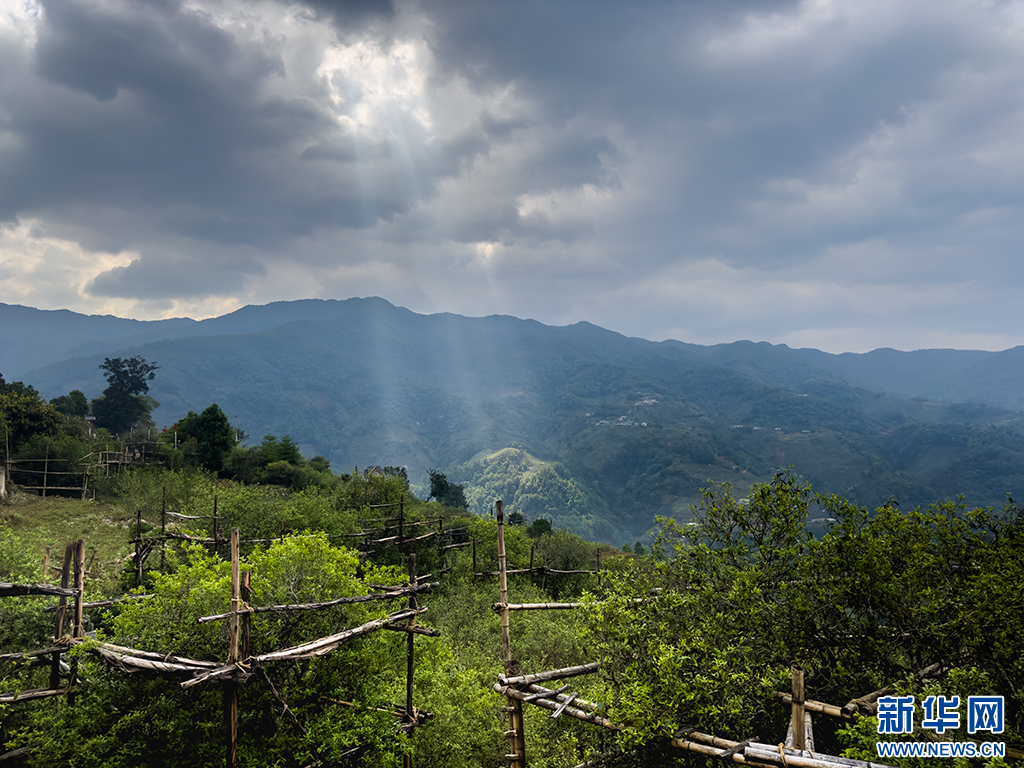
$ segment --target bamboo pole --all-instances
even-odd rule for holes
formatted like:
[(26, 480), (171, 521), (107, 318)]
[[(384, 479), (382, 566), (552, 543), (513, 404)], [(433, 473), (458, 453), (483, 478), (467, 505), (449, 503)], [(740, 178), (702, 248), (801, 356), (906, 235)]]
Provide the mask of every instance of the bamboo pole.
[(793, 733), (793, 744), (795, 749), (802, 751), (806, 749), (804, 707), (804, 670), (794, 662), (791, 666), (792, 706), (790, 727)]
[[(248, 658), (251, 654), (251, 615), (243, 610), (240, 617), (241, 629), (241, 658)], [(241, 598), (242, 601), (247, 607), (252, 598), (252, 594), (249, 571), (245, 571), (240, 574), (241, 584), (240, 582)]]
[[(232, 613), (229, 624), (229, 644), (228, 665), (236, 665), (239, 660), (239, 618), (237, 613), (239, 609), (240, 599), (239, 528), (232, 528), (230, 537), (232, 593), (231, 602)], [(224, 691), (227, 732), (227, 751), (226, 760), (227, 768), (237, 768), (237, 725), (238, 703), (238, 683), (235, 679), (226, 682)]]
[(504, 609), (509, 611), (520, 610), (563, 610), (578, 608), (582, 603), (542, 603), (510, 604), (504, 605), (500, 603), (496, 603), (492, 605), (492, 610), (497, 612)]
[(160, 567), (161, 573), (165, 571), (166, 559), (165, 555), (166, 547), (166, 520), (167, 516), (166, 501), (166, 484), (162, 488), (161, 526), (161, 552)]
[[(62, 595), (59, 600), (57, 612), (55, 619), (55, 630), (54, 641), (58, 645), (62, 640), (67, 597)], [(66, 547), (61, 574), (61, 590), (67, 590), (71, 562), (73, 555), (73, 545), (69, 543)], [(60, 653), (54, 653), (51, 660), (50, 676), (49, 680), (51, 689), (59, 689), (60, 679)]]
[(0, 582), (0, 597), (15, 596), (42, 595), (51, 595), (63, 597), (73, 597), (75, 593), (72, 588), (64, 587), (58, 587), (46, 584), (19, 584), (4, 582)]
[(499, 675), (499, 680), (506, 685), (522, 686), (549, 680), (562, 679), (575, 676), (590, 674), (597, 671), (600, 667), (600, 662), (593, 662), (588, 664), (558, 669), (540, 673), (514, 676)]
[[(502, 656), (506, 675), (512, 674), (514, 667), (511, 654), (508, 600), (507, 566), (504, 531), (503, 500), (496, 500), (496, 506), (498, 565), (501, 627), (502, 639)], [(524, 724), (521, 699), (509, 695), (509, 729), (507, 733), (510, 741), (511, 768), (526, 768)]]
[[(814, 700), (809, 700), (805, 699), (804, 704), (805, 711), (815, 712), (833, 717), (850, 720), (851, 715), (844, 711), (841, 707)], [(782, 692), (775, 692), (774, 695), (781, 700), (784, 705), (792, 705), (792, 695)]]
[(75, 590), (75, 606), (73, 632), (73, 637), (77, 639), (83, 637), (83, 607), (85, 560), (85, 550), (84, 541), (80, 539), (75, 544), (74, 570)]
[(197, 623), (202, 623), (229, 618), (233, 615), (246, 615), (267, 612), (286, 612), (306, 610), (314, 610), (341, 605), (373, 601), (378, 600), (397, 599), (406, 595), (429, 590), (439, 586), (439, 582), (431, 582), (424, 584), (398, 588), (390, 592), (346, 597), (320, 603), (298, 604), (291, 604), (255, 607), (247, 605), (236, 612), (229, 611), (225, 613), (201, 617), (197, 618)]
[(143, 572), (141, 543), (141, 508), (137, 510), (137, 519), (135, 543), (135, 550), (136, 572), (137, 586), (141, 586), (143, 582)]
[[(412, 726), (416, 721), (413, 705), (414, 659), (414, 634), (410, 632), (407, 636), (407, 670), (406, 693), (406, 721)], [(417, 582), (416, 575), (416, 554), (412, 551), (408, 556), (408, 573), (410, 586), (415, 587)], [(409, 596), (408, 608), (414, 610), (418, 607), (414, 591)], [(404, 758), (405, 768), (412, 768), (412, 755), (407, 753)]]

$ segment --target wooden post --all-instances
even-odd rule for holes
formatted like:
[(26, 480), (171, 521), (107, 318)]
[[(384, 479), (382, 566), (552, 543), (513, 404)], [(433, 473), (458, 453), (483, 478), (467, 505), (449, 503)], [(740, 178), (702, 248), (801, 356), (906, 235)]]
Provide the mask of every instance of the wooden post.
[[(59, 643), (63, 635), (63, 629), (67, 600), (66, 596), (60, 596), (55, 619), (55, 631), (54, 636), (55, 644)], [(66, 547), (61, 576), (60, 587), (68, 588), (69, 573), (74, 551), (74, 545), (69, 543)], [(58, 689), (60, 684), (60, 670), (59, 666), (60, 652), (56, 652), (52, 655), (50, 675), (50, 687), (52, 691)]]
[[(232, 587), (231, 608), (232, 614), (229, 621), (229, 644), (228, 663), (233, 664), (239, 661), (239, 615), (235, 612), (239, 611), (241, 589), (239, 559), (239, 532), (237, 528), (232, 528), (230, 541), (231, 553), (231, 567)], [(224, 693), (228, 740), (226, 768), (237, 768), (237, 724), (238, 702), (238, 682), (230, 679), (225, 685)]]
[(143, 575), (141, 531), (141, 509), (137, 509), (137, 518), (135, 550), (135, 554), (137, 577), (137, 586), (141, 586), (143, 582)]
[(80, 539), (75, 544), (74, 570), (75, 588), (77, 592), (75, 599), (73, 637), (78, 638), (83, 637), (83, 615), (85, 560), (85, 550), (84, 541)]
[[(406, 697), (406, 720), (411, 724), (415, 724), (413, 701), (414, 664), (414, 633), (410, 632), (407, 635), (407, 674)], [(410, 586), (415, 587), (417, 583), (416, 566), (416, 554), (412, 551), (408, 556), (408, 573)], [(411, 593), (409, 598), (408, 605), (411, 610), (418, 607), (415, 593)], [(412, 768), (412, 756), (408, 753), (404, 759), (404, 768)]]
[(804, 704), (805, 695), (804, 690), (804, 670), (794, 662), (791, 667), (792, 703), (792, 713), (791, 724), (793, 732), (793, 748), (802, 751), (806, 749), (805, 731)]
[(166, 529), (166, 486), (164, 485), (162, 489), (161, 529), (161, 554), (160, 569), (162, 573), (165, 568)]
[[(243, 660), (251, 656), (251, 613), (246, 613), (240, 616), (241, 630), (241, 644), (240, 655)], [(252, 594), (249, 571), (240, 572), (240, 585), (241, 599), (247, 608), (251, 604)]]
[(48, 583), (49, 573), (49, 567), (51, 547), (50, 545), (47, 545), (45, 551), (43, 563), (43, 570), (42, 583)]
[[(505, 674), (510, 675), (515, 673), (511, 654), (508, 600), (507, 568), (504, 533), (503, 504), (502, 500), (496, 500), (496, 507), (499, 585), (499, 596), (501, 607), (502, 652)], [(511, 768), (526, 768), (522, 704), (519, 699), (509, 695), (508, 699), (509, 725), (508, 736), (511, 748)]]
[[(76, 590), (74, 612), (73, 637), (80, 638), (84, 636), (83, 625), (84, 580), (85, 564), (85, 552), (84, 541), (79, 539), (74, 546), (74, 581)], [(68, 706), (73, 706), (75, 702), (73, 687), (77, 681), (78, 661), (76, 657), (70, 661), (70, 679), (69, 684), (71, 688), (68, 693)]]
[(49, 446), (48, 442), (47, 445), (44, 461), (44, 472), (42, 492), (42, 497), (45, 498), (47, 490), (48, 466), (49, 458), (48, 460)]

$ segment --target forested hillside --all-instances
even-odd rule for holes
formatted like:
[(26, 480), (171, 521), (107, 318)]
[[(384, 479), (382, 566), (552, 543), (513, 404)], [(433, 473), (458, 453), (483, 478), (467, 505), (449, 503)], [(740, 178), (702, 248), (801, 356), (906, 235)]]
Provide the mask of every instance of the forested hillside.
[[(873, 511), (814, 492), (786, 472), (750, 488), (742, 502), (725, 486), (706, 489), (691, 526), (664, 520), (650, 552), (625, 554), (543, 526), (525, 525), (512, 506), (502, 532), (509, 587), (507, 604), (545, 609), (510, 611), (511, 662), (502, 662), (497, 520), (414, 498), (400, 474), (328, 475), (302, 490), (219, 481), (196, 469), (170, 472), (150, 465), (100, 481), (96, 500), (46, 499), (17, 492), (0, 509), (0, 757), (14, 766), (116, 768), (155, 765), (201, 768), (223, 764), (233, 742), (238, 765), (398, 767), (408, 755), (416, 766), (468, 768), (501, 764), (511, 747), (505, 695), (524, 697), (523, 745), (530, 766), (569, 768), (584, 762), (614, 768), (719, 764), (726, 748), (784, 768), (801, 755), (774, 747), (785, 739), (792, 663), (802, 669), (808, 707), (814, 706), (814, 758), (840, 754), (877, 763), (877, 697), (892, 692), (924, 708), (927, 697), (1004, 696), (1005, 717), (999, 734), (947, 729), (940, 741), (998, 740), (1018, 760), (1022, 734), (1022, 513), (1019, 507), (985, 511), (948, 503), (912, 513), (889, 505)], [(54, 594), (65, 543), (83, 538), (70, 583), (84, 584), (86, 602), (79, 625), (70, 598), (62, 619)], [(500, 674), (551, 672), (554, 682), (528, 686), (502, 685)], [(233, 604), (244, 608), (237, 662), (229, 622)], [(817, 538), (808, 534), (808, 516), (823, 508), (832, 520)], [(490, 459), (526, 462), (533, 473), (556, 471), (519, 452)], [(916, 759), (881, 761), (910, 768), (939, 768), (948, 762)], [(935, 739), (919, 721), (904, 740)], [(233, 573), (232, 528), (239, 539), (238, 573)], [(235, 604), (231, 592), (240, 583), (249, 585)]]
[[(93, 399), (105, 388), (99, 365), (111, 355), (135, 355), (160, 364), (149, 395), (158, 403), (151, 420), (160, 428), (215, 402), (253, 444), (266, 434), (289, 435), (306, 455), (322, 454), (334, 467), (404, 466), (415, 488), (425, 492), (427, 470), (434, 467), (465, 487), (473, 512), (487, 512), (486, 496), (498, 488), (521, 499), (527, 517), (545, 516), (588, 537), (617, 544), (645, 537), (657, 515), (687, 516), (702, 486), (727, 480), (741, 490), (787, 466), (819, 488), (873, 507), (892, 499), (906, 508), (964, 494), (969, 504), (1001, 504), (1008, 494), (1024, 494), (1024, 442), (1015, 391), (1017, 351), (990, 353), (937, 350), (909, 353), (882, 350), (866, 355), (834, 355), (747, 342), (709, 347), (628, 338), (586, 323), (560, 328), (504, 316), (417, 315), (376, 298), (339, 302), (306, 301), (247, 308), (218, 319), (118, 326), (118, 336), (72, 337), (81, 356), (55, 361), (24, 376), (49, 399), (78, 389)], [(59, 329), (52, 314), (5, 307), (22, 325), (3, 334), (24, 340), (38, 323), (43, 347), (69, 354), (71, 347), (49, 342)], [(26, 361), (6, 348), (0, 360)]]

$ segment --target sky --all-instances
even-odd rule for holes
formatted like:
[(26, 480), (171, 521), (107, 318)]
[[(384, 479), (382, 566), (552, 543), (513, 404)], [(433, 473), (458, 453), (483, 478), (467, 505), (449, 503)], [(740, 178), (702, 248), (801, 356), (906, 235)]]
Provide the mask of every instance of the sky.
[(994, 0), (679, 0), (675, 2), (386, 0), (0, 0), (0, 303), (136, 318), (208, 317), (271, 301), (376, 295), (421, 313), (508, 314), (561, 326), (583, 320), (632, 336), (708, 344), (747, 339), (836, 352), (918, 348), (1003, 349), (1024, 343), (1024, 5)]

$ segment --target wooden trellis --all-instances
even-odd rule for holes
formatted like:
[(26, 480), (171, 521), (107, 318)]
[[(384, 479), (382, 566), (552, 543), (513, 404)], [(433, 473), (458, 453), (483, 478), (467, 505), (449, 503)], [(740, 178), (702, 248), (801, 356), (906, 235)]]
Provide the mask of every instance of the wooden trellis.
[[(416, 595), (437, 588), (438, 582), (420, 583), (416, 573), (415, 554), (409, 553), (408, 586), (381, 587), (381, 592), (316, 603), (266, 606), (250, 606), (249, 573), (240, 570), (239, 533), (237, 528), (231, 530), (232, 595), (230, 612), (197, 618), (199, 623), (226, 619), (230, 622), (227, 662), (223, 664), (105, 643), (96, 643), (90, 649), (115, 669), (129, 673), (141, 670), (189, 676), (180, 686), (187, 688), (212, 680), (224, 683), (227, 732), (226, 764), (231, 768), (237, 765), (237, 741), (238, 687), (257, 673), (270, 685), (275, 697), (290, 711), (262, 666), (269, 662), (304, 659), (327, 655), (351, 639), (382, 629), (407, 633), (406, 702), (394, 712), (403, 719), (402, 728), (407, 733), (430, 717), (430, 713), (419, 710), (413, 705), (414, 635), (440, 636), (437, 630), (417, 625), (416, 618), (428, 609), (417, 604)], [(82, 622), (83, 608), (113, 604), (117, 599), (85, 604), (82, 599), (85, 568), (84, 542), (80, 541), (66, 548), (61, 585), (0, 583), (0, 596), (53, 595), (61, 598), (56, 610), (55, 645), (45, 649), (0, 655), (0, 660), (17, 661), (51, 656), (50, 688), (24, 691), (17, 694), (0, 694), (0, 703), (27, 701), (67, 694), (72, 699), (77, 665), (73, 662), (68, 686), (60, 687), (60, 658), (72, 644), (83, 639)], [(249, 624), (253, 615), (266, 612), (279, 613), (325, 609), (339, 605), (408, 598), (408, 606), (385, 617), (295, 646), (257, 655), (251, 655)], [(71, 636), (66, 638), (64, 631), (69, 596), (75, 598)], [(74, 567), (74, 588), (68, 586), (72, 563)], [(121, 599), (139, 599), (145, 596), (129, 596)], [(354, 706), (352, 702), (336, 702), (343, 705)], [(406, 764), (411, 767), (411, 758), (407, 757)]]
[[(505, 553), (503, 504), (496, 501), (498, 552), (498, 572), (477, 572), (474, 545), (474, 571), (478, 576), (499, 575), (499, 600), (492, 608), (501, 614), (502, 650), (505, 671), (492, 689), (508, 699), (505, 709), (509, 716), (509, 729), (505, 732), (510, 744), (510, 752), (506, 757), (514, 768), (526, 768), (525, 740), (522, 704), (527, 703), (552, 711), (553, 719), (565, 715), (614, 731), (622, 731), (626, 727), (604, 716), (607, 706), (580, 699), (576, 693), (569, 692), (570, 684), (554, 689), (543, 687), (540, 683), (591, 674), (601, 669), (597, 662), (532, 674), (523, 674), (513, 668), (510, 644), (509, 615), (512, 610), (560, 610), (576, 608), (581, 603), (552, 603), (512, 604), (508, 602), (507, 575), (515, 573), (557, 572), (547, 567), (508, 570)], [(778, 694), (791, 708), (789, 735), (785, 744), (767, 745), (752, 739), (738, 742), (709, 735), (693, 727), (685, 728), (664, 742), (672, 747), (747, 765), (771, 768), (891, 768), (882, 764), (824, 755), (813, 751), (813, 733), (809, 710), (849, 717), (846, 709), (804, 700), (803, 669), (794, 664), (791, 670), (792, 690), (790, 694)], [(875, 700), (888, 691), (884, 690), (868, 695)]]

